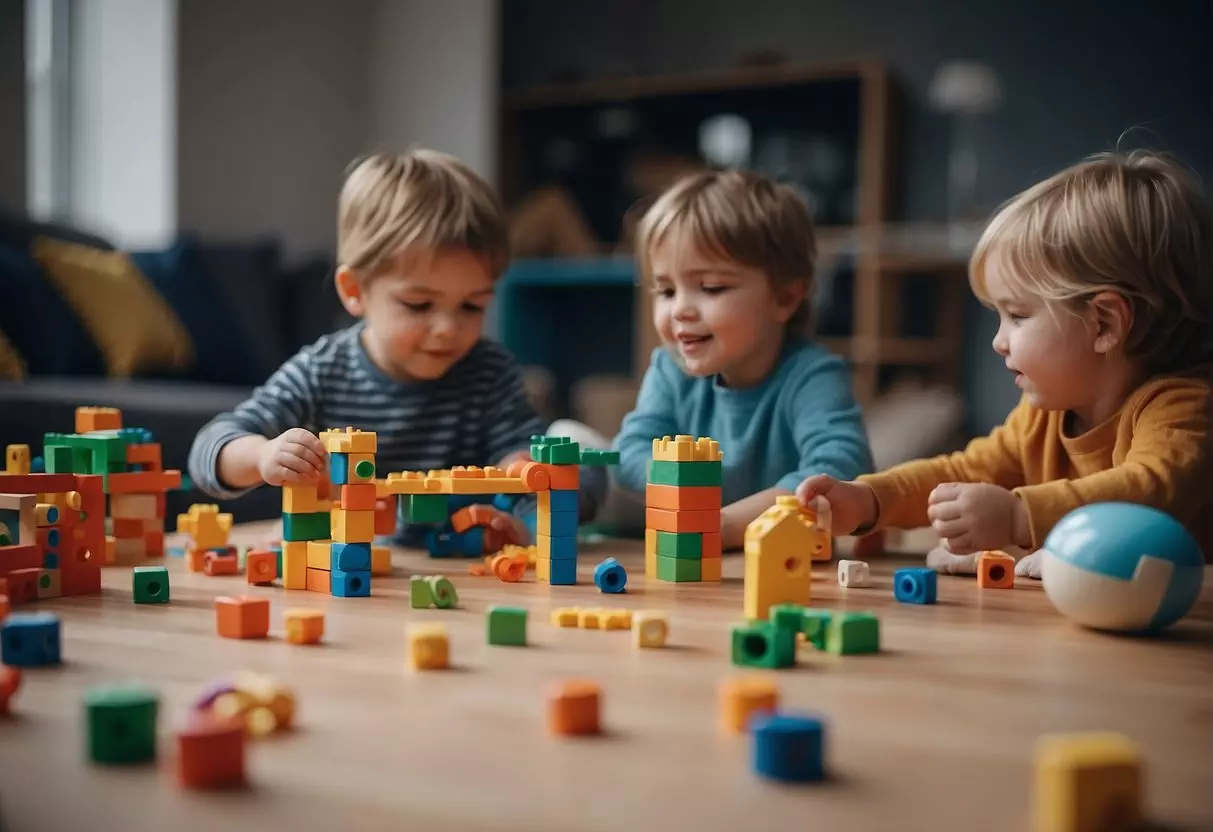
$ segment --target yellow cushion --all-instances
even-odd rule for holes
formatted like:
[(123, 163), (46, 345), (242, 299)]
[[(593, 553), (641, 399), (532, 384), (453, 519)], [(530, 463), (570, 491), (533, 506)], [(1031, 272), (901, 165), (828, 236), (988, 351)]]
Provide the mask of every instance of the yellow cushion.
[(43, 267), (51, 284), (77, 314), (104, 356), (109, 376), (126, 377), (149, 371), (186, 369), (193, 360), (194, 348), (189, 334), (175, 313), (125, 254), (62, 241), (38, 238), (32, 246), (33, 256)]
[(11, 380), (18, 380), (24, 378), (26, 374), (26, 366), (24, 361), (2, 331), (0, 331), (0, 379)]

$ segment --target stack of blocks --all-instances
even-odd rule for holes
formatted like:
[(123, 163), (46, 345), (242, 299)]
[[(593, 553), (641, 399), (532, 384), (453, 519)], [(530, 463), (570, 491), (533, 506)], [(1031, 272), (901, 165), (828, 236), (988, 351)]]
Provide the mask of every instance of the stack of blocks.
[(165, 494), (181, 486), (181, 471), (163, 469), (161, 444), (152, 441), (151, 433), (142, 428), (123, 428), (121, 411), (113, 408), (81, 407), (76, 410), (74, 434), (47, 433), (44, 438), (45, 471), (51, 474), (87, 474), (100, 476), (104, 493), (110, 496), (110, 533), (106, 540), (105, 565), (132, 565), (164, 556)]
[(385, 547), (373, 547), (372, 543), (386, 513), (377, 495), (375, 461), (377, 438), (376, 433), (348, 428), (321, 432), (320, 438), (328, 455), (330, 484), (338, 489), (332, 502), (321, 497), (322, 484), (286, 486), (283, 490), (283, 532), (282, 583), (285, 588), (321, 592), (340, 597), (366, 597), (371, 595), (371, 574), (390, 572), (390, 551)]
[(646, 484), (646, 531), (645, 536), (646, 578), (676, 582), (720, 581), (722, 558), (721, 523), (722, 493), (722, 457), (718, 442), (706, 437), (695, 439), (687, 434), (653, 440), (653, 453)]
[(580, 445), (565, 437), (532, 436), (531, 452), (532, 460), (556, 468), (560, 474), (551, 476), (551, 489), (537, 492), (536, 535), (537, 558), (536, 563), (537, 579), (553, 585), (576, 585), (578, 547), (577, 542), (579, 519), (579, 466), (581, 459)]
[(7, 596), (13, 606), (45, 598), (99, 593), (101, 584), (100, 572), (105, 550), (105, 497), (101, 476), (70, 473), (31, 473), (30, 449), (25, 445), (13, 445), (6, 449), (5, 471), (0, 472), (0, 595)]

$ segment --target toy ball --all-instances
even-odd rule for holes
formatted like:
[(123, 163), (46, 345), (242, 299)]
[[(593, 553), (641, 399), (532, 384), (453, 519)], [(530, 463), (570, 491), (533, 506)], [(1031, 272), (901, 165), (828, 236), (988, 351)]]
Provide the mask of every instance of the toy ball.
[(1052, 603), (1064, 615), (1084, 626), (1101, 630), (1144, 633), (1160, 631), (1186, 615), (1197, 600), (1203, 580), (1204, 564), (1201, 551), (1187, 530), (1172, 517), (1151, 507), (1126, 503), (1100, 503), (1081, 507), (1067, 514), (1048, 535), (1041, 552), (1043, 588)]

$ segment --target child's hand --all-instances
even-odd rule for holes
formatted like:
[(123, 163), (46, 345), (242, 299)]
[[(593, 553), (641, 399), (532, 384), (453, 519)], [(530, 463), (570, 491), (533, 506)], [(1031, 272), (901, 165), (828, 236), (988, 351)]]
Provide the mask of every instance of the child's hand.
[(265, 445), (261, 452), (258, 464), (258, 470), (264, 482), (273, 486), (313, 482), (325, 474), (326, 452), (318, 437), (301, 428), (293, 428), (285, 432)]
[(803, 481), (796, 489), (796, 495), (801, 504), (811, 508), (814, 499), (823, 498), (829, 505), (832, 534), (849, 535), (858, 529), (869, 526), (876, 521), (878, 508), (875, 494), (869, 486), (856, 482), (841, 481), (825, 474), (811, 476)]
[(1010, 491), (996, 485), (981, 483), (946, 483), (935, 488), (929, 496), (928, 516), (936, 533), (941, 537), (943, 548), (954, 554), (967, 554), (988, 549), (998, 549), (1010, 544), (1019, 545), (1023, 536), (1029, 536), (1025, 505)]
[(507, 536), (507, 542), (513, 542), (519, 545), (525, 545), (529, 543), (530, 532), (523, 520), (516, 515), (491, 507), (485, 507), (494, 513), (490, 523), (490, 527), (501, 532)]

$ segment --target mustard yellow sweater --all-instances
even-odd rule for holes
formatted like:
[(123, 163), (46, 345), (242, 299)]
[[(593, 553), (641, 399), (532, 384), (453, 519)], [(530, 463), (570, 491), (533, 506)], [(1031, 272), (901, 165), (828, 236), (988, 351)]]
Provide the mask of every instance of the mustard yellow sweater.
[(1138, 388), (1114, 415), (1082, 435), (1066, 436), (1063, 427), (1066, 413), (1038, 409), (1023, 398), (1005, 422), (988, 436), (975, 439), (961, 452), (898, 465), (883, 472), (858, 478), (874, 489), (880, 509), (876, 527), (913, 528), (928, 525), (928, 495), (938, 484), (950, 482), (980, 482), (996, 484), (1014, 492), (1026, 506), (1030, 522), (1033, 549), (1040, 547), (1054, 525), (1070, 511), (1085, 504), (1113, 501), (1141, 503), (1166, 511), (1190, 529), (1207, 560), (1213, 559), (1213, 459), (1210, 454), (1208, 430), (1210, 400), (1209, 367), (1202, 367), (1185, 376), (1155, 377)]

